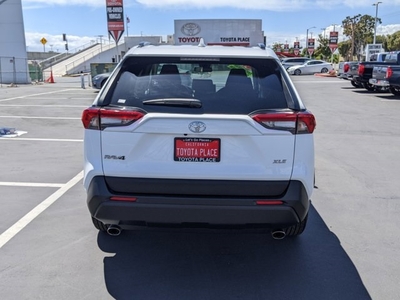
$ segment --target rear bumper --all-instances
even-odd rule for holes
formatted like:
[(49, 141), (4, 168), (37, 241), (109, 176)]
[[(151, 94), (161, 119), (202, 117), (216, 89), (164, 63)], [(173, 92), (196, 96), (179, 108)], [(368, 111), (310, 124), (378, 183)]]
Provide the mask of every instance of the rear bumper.
[(369, 79), (369, 83), (375, 86), (385, 87), (389, 87), (390, 86), (389, 81), (385, 80), (380, 80), (373, 78), (371, 79)]
[[(300, 181), (288, 181), (284, 192), (276, 196), (261, 197), (251, 196), (213, 196), (184, 194), (176, 195), (171, 194), (165, 195), (146, 193), (147, 194), (114, 193), (108, 188), (105, 177), (97, 176), (92, 180), (87, 192), (87, 202), (89, 210), (92, 216), (106, 224), (117, 224), (123, 227), (133, 225), (164, 224), (181, 224), (227, 225), (274, 227), (294, 225), (303, 220), (308, 213), (310, 201), (305, 188)], [(284, 203), (280, 205), (257, 205), (255, 200), (280, 200)], [(137, 197), (135, 202), (109, 200), (113, 196), (128, 196)], [(164, 181), (160, 178), (160, 184)]]

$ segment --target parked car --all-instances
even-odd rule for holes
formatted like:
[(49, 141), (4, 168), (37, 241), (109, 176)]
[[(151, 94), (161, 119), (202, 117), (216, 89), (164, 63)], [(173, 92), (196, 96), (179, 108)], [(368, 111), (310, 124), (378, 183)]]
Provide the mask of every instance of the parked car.
[(342, 79), (349, 80), (354, 87), (363, 87), (357, 83), (353, 78), (358, 75), (358, 66), (359, 62), (357, 61), (353, 61), (351, 62), (343, 62), (339, 63), (339, 67), (337, 76)]
[(296, 65), (288, 68), (287, 70), (289, 74), (296, 75), (307, 74), (324, 73), (328, 73), (328, 72), (333, 70), (334, 69), (331, 63), (326, 62), (321, 60), (310, 60), (301, 65)]
[[(204, 46), (185, 47), (170, 45), (153, 46), (142, 44), (129, 50), (98, 94), (93, 104), (82, 113), (82, 120), (84, 128), (84, 184), (87, 194), (87, 203), (95, 228), (116, 236), (123, 230), (139, 225), (171, 224), (175, 226), (260, 227), (271, 229), (272, 236), (277, 239), (301, 234), (305, 230), (314, 184), (314, 149), (313, 134), (316, 124), (314, 115), (306, 109), (291, 80), (275, 53), (264, 46), (248, 47)], [(179, 70), (192, 71), (190, 87), (184, 83)]]
[(376, 61), (367, 61), (359, 63), (358, 71), (358, 75), (354, 76), (354, 80), (359, 84), (365, 87), (369, 91), (376, 91), (376, 86), (370, 83), (370, 79), (374, 77), (372, 77), (374, 67), (381, 66), (396, 66), (400, 65), (400, 51), (394, 51), (386, 54), (384, 62)]
[(369, 79), (369, 83), (374, 86), (377, 90), (386, 91), (390, 91), (393, 95), (400, 96), (400, 65), (397, 64), (398, 58), (398, 54), (399, 53), (395, 52), (387, 54), (385, 62), (388, 64), (386, 65), (378, 65), (373, 68), (372, 78)]
[(97, 89), (101, 89), (109, 77), (111, 73), (107, 72), (108, 73), (103, 73), (96, 75), (92, 78), (92, 87)]
[(310, 58), (302, 57), (293, 57), (289, 58), (285, 58), (281, 59), (282, 64), (286, 70), (287, 69), (289, 68), (289, 67), (297, 65), (301, 65), (310, 60), (311, 60)]

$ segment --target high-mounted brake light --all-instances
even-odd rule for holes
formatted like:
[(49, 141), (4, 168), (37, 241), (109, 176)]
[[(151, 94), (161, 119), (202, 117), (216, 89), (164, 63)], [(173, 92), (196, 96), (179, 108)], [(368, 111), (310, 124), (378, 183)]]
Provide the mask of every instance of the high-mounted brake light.
[(288, 131), (294, 134), (302, 134), (313, 133), (316, 126), (315, 116), (311, 113), (306, 111), (307, 112), (294, 112), (272, 113), (264, 113), (253, 115), (252, 118), (263, 126), (269, 129), (278, 130)]
[(116, 109), (112, 109), (96, 108), (90, 107), (92, 108), (85, 109), (82, 114), (82, 122), (85, 129), (102, 130), (108, 127), (114, 126), (126, 126), (131, 124), (140, 119), (144, 116), (144, 113), (139, 111), (134, 110)]
[(361, 77), (362, 76), (365, 70), (365, 66), (361, 64), (358, 66), (358, 73)]
[(385, 78), (387, 78), (387, 79), (391, 77), (393, 75), (393, 71), (391, 67), (389, 67), (391, 66), (387, 67)]

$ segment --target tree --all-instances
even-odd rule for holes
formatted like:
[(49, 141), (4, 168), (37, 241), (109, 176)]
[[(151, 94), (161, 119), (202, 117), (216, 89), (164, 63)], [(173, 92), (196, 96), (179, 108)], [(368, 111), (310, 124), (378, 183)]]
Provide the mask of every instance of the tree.
[(351, 41), (349, 40), (348, 40), (338, 43), (338, 48), (339, 54), (343, 57), (345, 61), (349, 61), (353, 60), (350, 54), (351, 52)]
[[(358, 60), (360, 60), (362, 51), (363, 51), (363, 46), (373, 41), (373, 37), (375, 26), (375, 18), (369, 15), (363, 15), (359, 14), (353, 17), (348, 16), (342, 21), (343, 29), (343, 34), (348, 36), (351, 43), (350, 56), (350, 60), (353, 60), (353, 58), (356, 54)], [(380, 24), (381, 23), (381, 19), (377, 17), (376, 21)]]
[(325, 60), (326, 59), (331, 57), (332, 55), (332, 53), (329, 47), (329, 39), (322, 36), (322, 34), (319, 34), (318, 39), (318, 41), (319, 45), (315, 51), (314, 56)]
[(388, 35), (387, 38), (387, 44), (385, 48), (388, 51), (392, 51), (399, 50), (400, 48), (400, 31), (398, 31), (392, 34), (393, 35)]

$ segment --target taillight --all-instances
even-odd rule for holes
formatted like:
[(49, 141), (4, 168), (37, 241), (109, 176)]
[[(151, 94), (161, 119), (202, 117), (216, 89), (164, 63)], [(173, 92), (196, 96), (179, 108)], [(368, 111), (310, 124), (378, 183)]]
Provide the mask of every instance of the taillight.
[(350, 67), (349, 64), (344, 64), (344, 72), (348, 72)]
[(82, 118), (82, 122), (85, 129), (102, 130), (108, 127), (122, 126), (126, 126), (131, 124), (140, 119), (144, 116), (144, 113), (136, 110), (114, 109), (95, 108), (91, 107), (83, 111)]
[(358, 66), (358, 73), (361, 77), (362, 76), (365, 70), (365, 66), (361, 64)]
[(386, 74), (385, 78), (389, 78), (393, 75), (393, 71), (391, 67), (387, 67)]
[(302, 134), (313, 133), (316, 126), (315, 116), (311, 113), (306, 111), (307, 112), (295, 112), (273, 113), (266, 113), (256, 114), (252, 116), (253, 120), (259, 123), (263, 126), (269, 129), (275, 130), (279, 130), (288, 131), (294, 134)]

